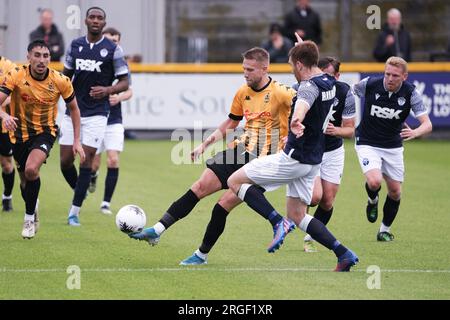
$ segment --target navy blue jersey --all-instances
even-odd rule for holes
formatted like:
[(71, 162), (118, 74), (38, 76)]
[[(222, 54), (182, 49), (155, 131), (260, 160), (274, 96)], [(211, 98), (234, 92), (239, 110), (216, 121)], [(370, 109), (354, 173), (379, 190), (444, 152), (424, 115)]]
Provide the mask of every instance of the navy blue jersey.
[(397, 148), (402, 146), (402, 140), (400, 133), (404, 122), (412, 110), (416, 117), (426, 113), (427, 111), (422, 102), (420, 95), (412, 84), (405, 81), (397, 92), (390, 92), (385, 89), (384, 85), (383, 76), (379, 77), (369, 77), (364, 79), (359, 83), (354, 86), (354, 93), (359, 96), (364, 98), (364, 109), (361, 117), (361, 121), (356, 130), (356, 145), (368, 145), (381, 148)]
[(314, 165), (321, 163), (325, 147), (324, 138), (324, 133), (331, 116), (331, 107), (335, 99), (336, 91), (335, 82), (335, 78), (326, 74), (322, 74), (312, 78), (307, 81), (302, 81), (299, 86), (297, 96), (293, 99), (291, 119), (297, 100), (304, 100), (310, 107), (302, 123), (305, 126), (304, 133), (299, 139), (289, 129), (288, 140), (284, 152), (288, 154), (294, 149), (291, 155), (292, 158), (297, 160), (301, 163)]
[[(129, 73), (122, 49), (107, 38), (103, 37), (96, 43), (89, 43), (86, 36), (74, 39), (68, 49), (64, 65), (68, 70), (74, 70), (74, 75), (72, 81), (81, 115), (83, 117), (98, 115), (108, 116), (110, 109), (108, 96), (102, 99), (94, 99), (89, 94), (91, 87), (98, 86), (111, 86), (115, 78)], [(67, 109), (66, 114), (69, 114)]]
[[(348, 84), (340, 81), (336, 81), (336, 95), (335, 100), (332, 106), (333, 111), (331, 115), (330, 122), (336, 127), (341, 127), (343, 118), (351, 118), (355, 117), (356, 112), (355, 105), (355, 100), (353, 95)], [(343, 142), (343, 138), (337, 136), (325, 135), (325, 152), (332, 151), (342, 146)]]
[[(108, 118), (107, 125), (117, 124), (119, 123), (120, 125), (123, 121), (122, 120), (122, 108), (121, 103), (120, 101), (117, 105), (111, 106), (110, 111)], [(130, 87), (131, 85), (131, 76), (132, 75), (128, 74), (128, 79)]]
[(117, 105), (111, 106), (110, 113), (108, 117), (107, 125), (118, 124), (118, 123), (121, 124), (122, 122), (122, 112), (121, 103), (120, 101)]

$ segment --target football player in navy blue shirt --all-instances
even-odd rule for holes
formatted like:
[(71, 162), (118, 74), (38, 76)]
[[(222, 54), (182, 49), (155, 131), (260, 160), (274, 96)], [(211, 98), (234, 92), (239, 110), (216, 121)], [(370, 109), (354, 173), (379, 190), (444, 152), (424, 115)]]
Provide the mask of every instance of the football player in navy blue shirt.
[[(296, 78), (300, 83), (296, 98), (293, 99), (290, 126), (287, 143), (282, 152), (253, 160), (237, 171), (228, 180), (228, 186), (240, 199), (270, 222), (278, 221), (274, 228), (274, 239), (267, 249), (270, 253), (280, 248), (286, 235), (294, 228), (294, 223), (302, 230), (308, 233), (317, 241), (334, 252), (339, 261), (334, 271), (347, 271), (358, 262), (358, 258), (355, 254), (340, 243), (329, 231), (322, 222), (306, 213), (307, 206), (311, 202), (314, 180), (319, 170), (325, 148), (324, 135), (332, 114), (332, 105), (335, 100), (335, 78), (323, 73), (318, 67), (319, 50), (316, 44), (311, 41), (300, 42), (290, 51), (289, 60)], [(287, 183), (287, 209), (288, 219), (282, 217), (273, 207), (264, 196), (264, 190), (270, 190)]]
[[(360, 165), (366, 178), (365, 186), (368, 196), (368, 201), (366, 209), (366, 215), (369, 222), (374, 223), (378, 216), (378, 195), (384, 178), (387, 188), (387, 194), (383, 209), (383, 219), (377, 235), (377, 241), (391, 241), (395, 238), (389, 230), (399, 210), (402, 183), (404, 179), (403, 140), (410, 140), (431, 132), (432, 124), (429, 118), (427, 108), (423, 105), (421, 95), (412, 84), (406, 81), (408, 74), (406, 61), (402, 58), (393, 56), (388, 59), (385, 65), (384, 76), (367, 77), (353, 86), (353, 90), (356, 95), (364, 99), (364, 108), (362, 112), (360, 123), (356, 130), (356, 149)], [(420, 123), (419, 127), (412, 129), (404, 123), (411, 110)]]
[[(106, 15), (104, 10), (98, 7), (92, 7), (87, 10), (85, 22), (88, 31), (86, 36), (73, 40), (68, 49), (64, 66), (64, 74), (73, 78), (72, 80), (81, 115), (81, 140), (86, 156), (86, 160), (80, 164), (80, 172), (78, 178), (74, 163), (74, 157), (71, 148), (73, 130), (66, 114), (62, 121), (59, 141), (60, 145), (61, 167), (62, 172), (67, 182), (74, 191), (74, 197), (69, 211), (68, 224), (72, 226), (79, 226), (79, 212), (89, 186), (92, 163), (97, 149), (103, 139), (107, 123), (107, 117), (110, 111), (109, 96), (127, 90), (129, 85), (128, 80), (128, 67), (122, 49), (114, 43), (102, 35), (102, 31), (106, 23)], [(116, 77), (119, 81), (116, 84), (112, 84)]]
[[(111, 108), (103, 141), (95, 156), (93, 163), (89, 188), (89, 192), (93, 193), (96, 189), (96, 183), (101, 161), (101, 153), (106, 151), (107, 157), (107, 172), (105, 180), (105, 188), (103, 200), (100, 206), (101, 213), (109, 215), (113, 213), (110, 208), (110, 203), (118, 180), (119, 172), (119, 156), (122, 151), (124, 146), (124, 129), (122, 121), (122, 111), (121, 102), (132, 98), (132, 90), (130, 86), (127, 90), (118, 94), (110, 95), (109, 100)], [(108, 28), (103, 31), (103, 35), (118, 45), (120, 44), (121, 34), (116, 28)], [(131, 79), (129, 79), (129, 83), (131, 86)]]
[[(335, 100), (332, 106), (333, 111), (331, 119), (325, 132), (325, 149), (319, 173), (314, 182), (313, 197), (311, 201), (311, 205), (318, 205), (313, 216), (327, 226), (333, 212), (333, 205), (340, 185), (344, 167), (345, 152), (343, 142), (343, 138), (353, 138), (355, 129), (355, 118), (356, 114), (355, 99), (350, 87), (346, 82), (336, 81), (336, 95)], [(318, 66), (322, 71), (331, 75), (339, 79), (340, 61), (332, 57), (327, 57), (319, 60)], [(304, 252), (317, 252), (315, 242), (310, 235), (306, 235), (304, 239)]]

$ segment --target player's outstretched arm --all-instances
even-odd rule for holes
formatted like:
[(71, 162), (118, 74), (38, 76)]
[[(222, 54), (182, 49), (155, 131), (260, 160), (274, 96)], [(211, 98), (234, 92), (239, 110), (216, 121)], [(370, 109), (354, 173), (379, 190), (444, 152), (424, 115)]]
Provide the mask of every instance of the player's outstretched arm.
[(221, 125), (207, 138), (196, 148), (191, 152), (191, 160), (194, 161), (205, 151), (208, 146), (218, 141), (222, 140), (228, 130), (233, 130), (238, 126), (240, 121), (231, 119), (232, 118), (228, 118), (228, 119), (221, 123)]
[(419, 137), (432, 131), (432, 123), (427, 113), (423, 115), (417, 117), (420, 123), (420, 126), (415, 129), (411, 129), (405, 122), (405, 126), (402, 130), (400, 134), (401, 137), (406, 141)]
[(73, 126), (74, 130), (74, 140), (72, 148), (74, 156), (75, 157), (77, 152), (79, 154), (80, 158), (80, 162), (83, 163), (85, 159), (85, 154), (80, 141), (80, 113), (75, 96), (67, 105), (67, 108), (69, 108)]

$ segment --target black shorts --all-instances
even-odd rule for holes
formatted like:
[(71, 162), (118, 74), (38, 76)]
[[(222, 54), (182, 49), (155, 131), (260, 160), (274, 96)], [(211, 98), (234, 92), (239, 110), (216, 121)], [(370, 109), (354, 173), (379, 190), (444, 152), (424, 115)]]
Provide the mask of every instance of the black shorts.
[(32, 150), (37, 149), (42, 150), (48, 157), (51, 149), (56, 139), (54, 136), (48, 133), (42, 133), (32, 137), (28, 140), (22, 143), (13, 144), (13, 152), (14, 158), (16, 162), (17, 170), (22, 173), (25, 169), (25, 167), (28, 157)]
[[(12, 146), (12, 145), (9, 138), (9, 134), (7, 133), (1, 133), (0, 131), (0, 156), (9, 157), (13, 155)], [(1, 127), (0, 129), (1, 131)]]
[(206, 163), (207, 168), (211, 169), (219, 179), (222, 185), (222, 189), (228, 189), (227, 180), (234, 172), (238, 170), (242, 167), (247, 163), (257, 157), (252, 155), (245, 151), (245, 148), (239, 145), (233, 149), (227, 149), (221, 152), (216, 154), (213, 158), (207, 160)]

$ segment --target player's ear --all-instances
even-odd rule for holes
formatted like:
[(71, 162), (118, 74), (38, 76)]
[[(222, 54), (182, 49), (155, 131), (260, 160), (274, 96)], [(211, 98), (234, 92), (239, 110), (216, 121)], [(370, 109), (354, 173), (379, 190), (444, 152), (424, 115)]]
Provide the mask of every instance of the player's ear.
[(405, 81), (408, 77), (408, 72), (405, 72), (403, 75), (403, 81)]

